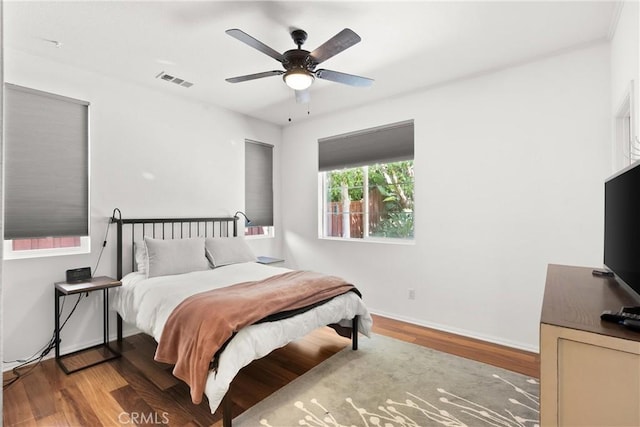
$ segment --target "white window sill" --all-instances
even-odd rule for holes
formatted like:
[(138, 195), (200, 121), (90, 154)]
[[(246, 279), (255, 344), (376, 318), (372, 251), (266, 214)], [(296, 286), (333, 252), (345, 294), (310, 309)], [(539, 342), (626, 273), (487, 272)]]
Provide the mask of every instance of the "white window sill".
[(351, 238), (329, 237), (319, 237), (318, 240), (337, 241), (346, 242), (365, 243), (382, 244), (401, 245), (410, 246), (415, 245), (415, 239), (406, 239), (384, 238), (368, 237), (370, 238)]
[(243, 237), (247, 240), (256, 240), (269, 239), (273, 239), (276, 237), (272, 235), (248, 235)]

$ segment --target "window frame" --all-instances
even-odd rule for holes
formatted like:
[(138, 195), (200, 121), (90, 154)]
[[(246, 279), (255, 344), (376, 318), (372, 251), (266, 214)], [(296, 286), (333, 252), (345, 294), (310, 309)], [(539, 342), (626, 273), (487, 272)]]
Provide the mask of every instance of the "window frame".
[(13, 241), (18, 239), (3, 240), (4, 259), (8, 260), (58, 256), (69, 255), (86, 254), (91, 252), (91, 240), (90, 236), (68, 236), (71, 237), (80, 237), (80, 245), (73, 247), (50, 248), (23, 250), (13, 250)]
[[(245, 232), (244, 233), (245, 238), (250, 240), (254, 239), (258, 239), (275, 238), (275, 226), (249, 226), (244, 228)], [(248, 230), (257, 228), (262, 228), (264, 232), (262, 233), (255, 233), (253, 234)]]
[[(414, 217), (413, 236), (404, 238), (398, 237), (370, 236), (369, 223), (370, 222), (369, 193), (370, 189), (368, 168), (377, 164), (363, 165), (345, 169), (342, 170), (347, 170), (363, 168), (363, 184), (362, 188), (363, 196), (362, 200), (364, 206), (362, 214), (363, 218), (363, 237), (357, 237), (329, 236), (327, 225), (327, 207), (330, 202), (328, 195), (327, 177), (330, 173), (336, 171), (319, 171), (318, 176), (318, 189), (320, 209), (318, 211), (318, 238), (322, 240), (327, 240), (394, 244), (411, 245), (415, 244), (415, 204), (412, 212)], [(415, 177), (412, 183), (414, 187), (414, 197), (415, 195)], [(390, 162), (386, 164), (396, 163)]]
[[(266, 239), (275, 237), (274, 216), (274, 184), (273, 175), (274, 167), (273, 163), (275, 146), (271, 144), (266, 143), (250, 139), (245, 139), (245, 160), (244, 164), (245, 170), (245, 214), (254, 222), (256, 222), (251, 211), (252, 206), (257, 207), (265, 204), (270, 206), (271, 225), (257, 224), (245, 225), (243, 235), (248, 239)], [(270, 182), (270, 200), (264, 200), (261, 196), (260, 200), (254, 199), (252, 203), (247, 203), (247, 195), (249, 194), (247, 186), (247, 181), (251, 178), (256, 178), (247, 174), (247, 146), (250, 144), (256, 147), (262, 147), (268, 149), (271, 162), (269, 169), (271, 171)], [(252, 234), (249, 230), (262, 228), (264, 233)], [(255, 186), (254, 182), (251, 186)]]
[(640, 160), (640, 139), (638, 139), (638, 128), (636, 108), (636, 85), (635, 80), (631, 80), (624, 95), (622, 100), (619, 105), (617, 112), (614, 118), (615, 144), (616, 150), (620, 150), (623, 164), (628, 165), (636, 161)]
[[(413, 220), (411, 237), (396, 237), (370, 236), (369, 223), (370, 218), (368, 168), (376, 165), (391, 164), (404, 161), (411, 161), (415, 166), (415, 119), (401, 121), (318, 139), (318, 221), (317, 226), (319, 239), (347, 241), (372, 242), (407, 244), (413, 244), (416, 238), (415, 227), (415, 191), (413, 193)], [(348, 170), (365, 167), (363, 185), (363, 214), (362, 237), (327, 236), (327, 228), (328, 207), (327, 174), (333, 171)], [(412, 185), (415, 190), (415, 176), (412, 173)]]
[[(3, 258), (7, 260), (35, 258), (57, 256), (85, 254), (91, 253), (91, 140), (90, 136), (91, 124), (91, 104), (85, 101), (49, 92), (5, 82), (4, 85), (5, 91), (8, 87), (13, 90), (21, 91), (55, 99), (82, 105), (86, 107), (86, 133), (85, 137), (86, 147), (86, 172), (87, 186), (86, 201), (87, 235), (55, 236), (44, 236), (40, 237), (44, 239), (52, 237), (76, 237), (80, 239), (79, 246), (72, 246), (53, 248), (46, 248), (22, 250), (13, 250), (14, 241), (25, 240), (38, 239), (39, 237), (30, 237), (7, 239), (4, 238), (5, 229), (3, 227)], [(6, 142), (2, 149), (3, 158), (6, 160)], [(2, 203), (5, 204), (6, 192), (3, 188), (2, 197)], [(7, 169), (3, 168), (3, 178)], [(6, 180), (3, 179), (3, 186), (6, 186)], [(7, 111), (5, 106), (4, 113)]]

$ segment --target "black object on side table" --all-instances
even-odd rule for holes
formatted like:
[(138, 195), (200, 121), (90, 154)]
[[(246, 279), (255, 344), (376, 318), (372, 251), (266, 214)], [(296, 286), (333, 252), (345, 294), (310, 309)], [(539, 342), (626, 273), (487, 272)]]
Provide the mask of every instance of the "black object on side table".
[[(112, 278), (104, 276), (100, 276), (76, 283), (60, 282), (55, 282), (55, 309), (54, 313), (55, 321), (55, 355), (56, 361), (63, 371), (68, 374), (117, 358), (121, 356), (119, 352), (111, 348), (108, 343), (109, 338), (108, 301), (108, 292), (110, 288), (121, 286), (121, 282)], [(97, 291), (103, 290), (103, 343), (63, 355), (60, 354), (60, 307), (59, 300), (61, 296)], [(105, 355), (102, 359), (82, 366), (71, 369), (67, 368), (63, 362), (65, 358), (73, 356), (84, 351), (102, 348)]]

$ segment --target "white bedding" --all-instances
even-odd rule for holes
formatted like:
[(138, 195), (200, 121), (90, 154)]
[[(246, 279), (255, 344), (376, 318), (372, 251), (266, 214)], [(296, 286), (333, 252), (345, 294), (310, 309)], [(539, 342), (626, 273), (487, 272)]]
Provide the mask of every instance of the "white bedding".
[[(184, 299), (197, 293), (241, 282), (259, 280), (292, 270), (249, 262), (230, 265), (214, 269), (169, 276), (146, 278), (144, 274), (130, 273), (122, 279), (122, 287), (115, 288), (111, 295), (111, 307), (119, 313), (125, 322), (133, 324), (139, 329), (159, 340), (165, 323), (173, 309)], [(210, 373), (205, 388), (212, 414), (217, 409), (237, 372), (253, 360), (260, 358), (319, 327), (334, 323), (340, 323), (346, 326), (351, 326), (351, 319), (356, 315), (360, 316), (359, 331), (369, 337), (372, 323), (371, 316), (360, 298), (353, 292), (347, 292), (318, 307), (293, 317), (275, 322), (269, 322), (248, 326), (239, 331), (226, 347), (219, 358), (217, 374)]]

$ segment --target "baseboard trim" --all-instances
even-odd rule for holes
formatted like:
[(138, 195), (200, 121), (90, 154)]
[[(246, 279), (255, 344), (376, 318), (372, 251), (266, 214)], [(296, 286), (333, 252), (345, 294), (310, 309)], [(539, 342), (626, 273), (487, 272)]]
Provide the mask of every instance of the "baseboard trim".
[(498, 337), (480, 334), (467, 330), (432, 322), (426, 322), (406, 316), (403, 316), (378, 310), (374, 310), (370, 309), (370, 313), (395, 320), (412, 324), (432, 329), (486, 342), (512, 348), (537, 354), (539, 354), (539, 346), (532, 346), (524, 343), (505, 340)]

